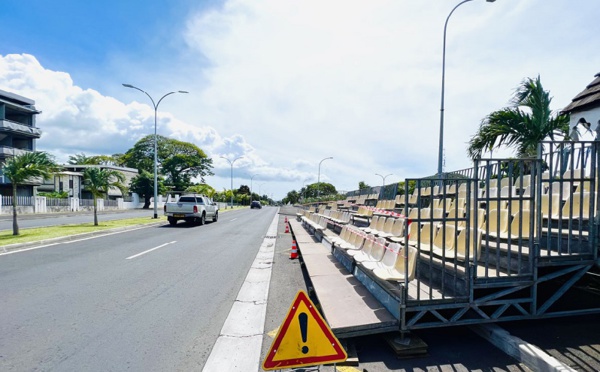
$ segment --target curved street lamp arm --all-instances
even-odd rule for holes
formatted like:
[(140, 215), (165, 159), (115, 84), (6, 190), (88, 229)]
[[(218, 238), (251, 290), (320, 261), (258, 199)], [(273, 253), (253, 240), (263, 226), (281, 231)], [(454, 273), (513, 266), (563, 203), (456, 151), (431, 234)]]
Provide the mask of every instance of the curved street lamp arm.
[(231, 166), (232, 164), (231, 160), (230, 160), (227, 158), (223, 156), (220, 156), (220, 158), (222, 158), (228, 161)]
[[(155, 102), (151, 96), (145, 91), (137, 87), (130, 84), (121, 84), (125, 87), (135, 89), (143, 93), (149, 97), (155, 110), (157, 109), (158, 104), (155, 104)], [(172, 92), (168, 94), (175, 93), (173, 92)], [(164, 96), (160, 99), (164, 98)], [(160, 101), (159, 102), (160, 104)]]
[(236, 163), (234, 162), (240, 159), (244, 158), (244, 156), (239, 156), (241, 157), (236, 158), (231, 162), (233, 166), (233, 163)]
[[(444, 108), (445, 84), (446, 44), (447, 28), (448, 23), (451, 16), (457, 8), (465, 3), (469, 2), (474, 0), (464, 0), (459, 3), (451, 10), (446, 19), (444, 26), (443, 39), (442, 62), (442, 73), (441, 92), (440, 115), (440, 122), (438, 154), (438, 170), (437, 168), (438, 177), (443, 178), (443, 154), (444, 132), (444, 114), (445, 106)], [(488, 2), (493, 2), (496, 0), (485, 0)]]
[(168, 96), (174, 94), (178, 92), (170, 92), (166, 94), (161, 97), (156, 104), (155, 108), (157, 109), (163, 99)]
[(460, 6), (465, 3), (469, 2), (474, 0), (464, 0), (455, 6), (451, 11), (447, 17), (444, 26), (443, 39), (442, 62), (442, 73), (441, 92), (440, 115), (440, 122), (438, 154), (438, 177), (442, 178), (443, 170), (443, 150), (444, 128), (444, 114), (445, 106), (444, 108), (445, 85), (445, 71), (446, 49), (446, 44), (447, 26), (450, 18), (454, 11)]

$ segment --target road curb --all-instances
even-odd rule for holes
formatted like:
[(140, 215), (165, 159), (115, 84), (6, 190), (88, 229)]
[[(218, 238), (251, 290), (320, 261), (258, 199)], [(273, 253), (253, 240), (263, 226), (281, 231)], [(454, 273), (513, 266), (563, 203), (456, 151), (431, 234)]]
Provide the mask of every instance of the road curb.
[(2, 246), (0, 246), (0, 253), (8, 253), (30, 248), (35, 248), (35, 247), (81, 239), (111, 233), (132, 230), (144, 227), (147, 227), (155, 225), (165, 224), (165, 221), (156, 221), (147, 223), (134, 225), (102, 230), (98, 231), (77, 234), (41, 240), (23, 243), (19, 243)]
[(536, 372), (575, 372), (575, 370), (551, 356), (538, 347), (510, 334), (509, 332), (497, 325), (493, 324), (470, 325), (470, 329), (503, 351)]

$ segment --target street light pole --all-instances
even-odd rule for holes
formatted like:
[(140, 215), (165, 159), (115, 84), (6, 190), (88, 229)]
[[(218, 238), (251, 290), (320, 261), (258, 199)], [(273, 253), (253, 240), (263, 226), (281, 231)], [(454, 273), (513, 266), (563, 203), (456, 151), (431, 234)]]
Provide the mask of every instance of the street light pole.
[[(446, 42), (447, 28), (448, 22), (451, 16), (456, 9), (463, 4), (474, 0), (464, 0), (455, 6), (451, 11), (447, 17), (445, 22), (443, 36), (443, 43), (442, 66), (441, 98), (440, 115), (439, 147), (438, 152), (438, 165), (437, 174), (439, 178), (443, 178), (443, 149), (444, 127), (444, 106), (445, 84), (445, 71), (446, 49)], [(493, 2), (496, 0), (485, 0), (488, 2)]]
[(304, 189), (303, 196), (303, 203), (305, 203), (306, 199), (306, 193), (307, 187), (305, 186), (307, 181), (308, 181), (308, 179), (303, 182), (303, 191)]
[(164, 95), (159, 99), (156, 104), (154, 100), (148, 93), (141, 89), (130, 84), (121, 84), (125, 87), (135, 89), (142, 92), (147, 95), (150, 99), (154, 108), (154, 165), (153, 164), (154, 170), (154, 214), (153, 218), (156, 219), (158, 218), (157, 205), (158, 193), (158, 189), (157, 182), (158, 184), (157, 169), (157, 110), (159, 105), (164, 98), (172, 94), (179, 93), (183, 93), (187, 94), (187, 91), (176, 91), (170, 92)]
[(374, 174), (381, 177), (382, 177), (383, 184), (381, 196), (382, 195), (383, 197), (385, 185), (385, 179), (389, 176), (393, 174), (389, 174), (385, 176), (384, 176), (380, 174)]
[(236, 161), (244, 157), (242, 156), (236, 158), (232, 161), (225, 157), (221, 156), (221, 157), (229, 162), (231, 166), (231, 208), (233, 208), (233, 165), (235, 162)]
[(317, 203), (320, 197), (320, 175), (321, 163), (326, 160), (331, 159), (333, 159), (333, 157), (328, 157), (323, 159), (319, 162), (318, 173), (317, 191)]
[(252, 203), (253, 197), (253, 189), (252, 185), (253, 179), (256, 175), (256, 174), (252, 176), (251, 179), (250, 195), (251, 201)]

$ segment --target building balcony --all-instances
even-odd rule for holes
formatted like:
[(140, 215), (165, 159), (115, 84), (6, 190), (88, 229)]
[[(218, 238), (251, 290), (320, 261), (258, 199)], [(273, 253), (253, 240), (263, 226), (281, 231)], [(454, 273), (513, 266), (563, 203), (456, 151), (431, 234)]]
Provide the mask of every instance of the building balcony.
[(8, 135), (15, 135), (20, 137), (33, 138), (37, 139), (41, 137), (42, 132), (40, 129), (23, 124), (12, 121), (6, 120), (0, 120), (0, 137)]
[(0, 159), (4, 158), (13, 157), (11, 156), (21, 155), (28, 152), (33, 152), (30, 150), (17, 148), (6, 146), (0, 146)]
[[(42, 179), (38, 177), (34, 177), (34, 178), (29, 179), (20, 184), (22, 186), (39, 186), (43, 184), (43, 179)], [(0, 170), (0, 184), (10, 184), (12, 183), (10, 179)]]

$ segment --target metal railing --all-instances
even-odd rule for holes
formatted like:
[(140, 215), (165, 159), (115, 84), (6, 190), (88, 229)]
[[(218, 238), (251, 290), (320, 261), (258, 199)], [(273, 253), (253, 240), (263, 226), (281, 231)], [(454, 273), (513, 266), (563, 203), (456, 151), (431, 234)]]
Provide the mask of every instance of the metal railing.
[(71, 206), (69, 198), (54, 198), (46, 197), (46, 206), (51, 207), (59, 207), (63, 206), (67, 207)]
[(79, 199), (79, 205), (82, 206), (87, 207), (91, 207), (95, 204), (93, 204), (93, 199)]
[[(31, 196), (17, 196), (17, 206), (32, 206), (33, 204), (33, 197)], [(13, 202), (13, 198), (12, 196), (2, 195), (2, 206), (12, 206)]]

